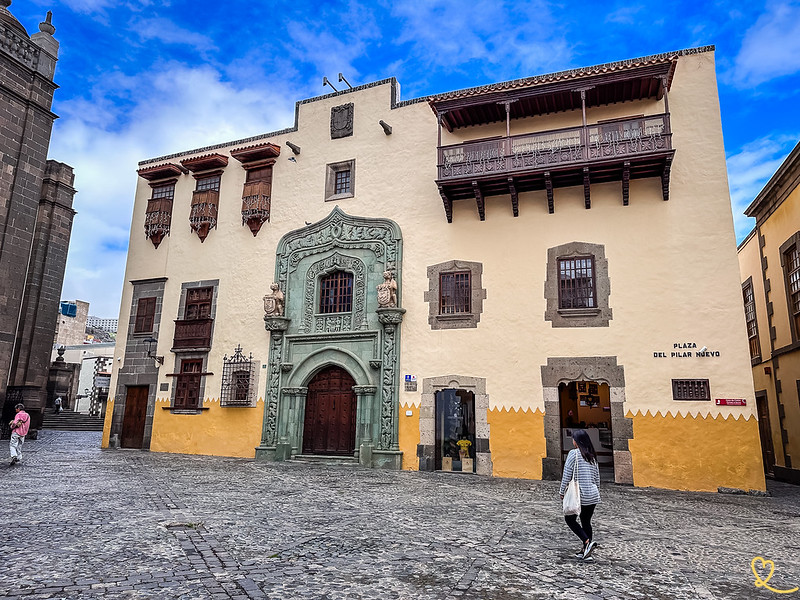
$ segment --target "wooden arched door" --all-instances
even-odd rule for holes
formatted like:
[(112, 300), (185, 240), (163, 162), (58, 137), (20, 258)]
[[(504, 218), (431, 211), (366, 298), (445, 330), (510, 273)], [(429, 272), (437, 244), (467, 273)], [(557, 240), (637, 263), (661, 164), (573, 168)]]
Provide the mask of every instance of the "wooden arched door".
[(354, 379), (343, 369), (333, 366), (324, 369), (315, 375), (308, 385), (304, 424), (303, 447), (303, 454), (352, 455), (355, 448), (356, 410), (356, 397), (352, 388), (355, 384)]

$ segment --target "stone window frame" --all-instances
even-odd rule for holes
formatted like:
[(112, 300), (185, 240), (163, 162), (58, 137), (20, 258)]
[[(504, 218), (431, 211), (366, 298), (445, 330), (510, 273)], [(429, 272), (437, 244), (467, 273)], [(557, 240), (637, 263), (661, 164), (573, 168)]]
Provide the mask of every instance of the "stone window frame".
[[(482, 263), (455, 259), (449, 261), (428, 266), (427, 273), (429, 284), (428, 290), (424, 294), (424, 301), (429, 304), (429, 323), (432, 330), (471, 328), (477, 328), (483, 308), (483, 301), (487, 296), (486, 289), (482, 288), (482, 275), (483, 267)], [(463, 273), (470, 272), (470, 312), (464, 313), (440, 314), (441, 275), (449, 273)]]
[[(754, 288), (752, 276), (742, 283), (743, 301), (747, 334), (752, 366), (759, 364), (761, 357), (760, 340)], [(748, 302), (748, 294), (752, 300)]]
[[(325, 202), (343, 199), (351, 198), (355, 196), (355, 159), (352, 159), (344, 161), (326, 164)], [(336, 174), (344, 171), (350, 171), (350, 185), (349, 192), (335, 194)]]
[[(605, 247), (601, 244), (575, 241), (547, 249), (547, 276), (544, 288), (544, 294), (546, 301), (545, 321), (550, 321), (552, 327), (608, 327), (612, 316), (612, 310), (609, 305), (609, 298), (611, 289), (608, 268), (608, 261), (605, 256)], [(596, 307), (565, 309), (560, 308), (559, 281), (559, 259), (584, 258), (589, 256), (593, 257), (594, 267), (594, 282)]]
[(795, 313), (792, 304), (792, 298), (789, 280), (789, 266), (787, 262), (788, 253), (796, 247), (800, 253), (800, 230), (788, 238), (780, 247), (779, 251), (785, 289), (787, 312), (792, 340), (793, 343), (800, 339), (800, 326), (797, 322), (800, 321), (800, 313)]

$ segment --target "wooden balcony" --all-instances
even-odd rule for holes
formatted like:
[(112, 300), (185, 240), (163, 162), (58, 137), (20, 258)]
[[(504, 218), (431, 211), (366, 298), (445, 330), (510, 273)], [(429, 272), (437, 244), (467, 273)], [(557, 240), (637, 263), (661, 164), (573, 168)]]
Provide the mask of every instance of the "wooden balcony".
[(583, 185), (586, 209), (591, 208), (590, 183), (622, 182), (622, 204), (628, 205), (628, 189), (630, 178), (661, 177), (663, 200), (669, 200), (669, 175), (673, 154), (669, 113), (616, 120), (557, 130), (480, 140), (460, 144), (438, 147), (438, 184), (448, 221), (452, 223), (452, 201), (469, 199), (476, 200), (480, 219), (485, 220), (484, 197), (510, 194), (514, 216), (518, 216), (518, 193), (546, 189), (549, 213), (554, 213), (553, 188)]
[(202, 319), (175, 320), (175, 330), (172, 351), (180, 350), (199, 349), (210, 349), (211, 345), (211, 338), (213, 319), (209, 318), (200, 318)]

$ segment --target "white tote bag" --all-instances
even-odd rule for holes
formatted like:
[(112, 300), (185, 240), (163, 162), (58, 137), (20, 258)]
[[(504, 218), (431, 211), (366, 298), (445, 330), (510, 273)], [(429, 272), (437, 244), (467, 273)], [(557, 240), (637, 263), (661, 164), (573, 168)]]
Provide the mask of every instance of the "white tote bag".
[(563, 500), (563, 512), (565, 516), (570, 515), (576, 515), (580, 514), (581, 510), (580, 490), (577, 478), (579, 457), (576, 454), (574, 467), (573, 476), (567, 487)]

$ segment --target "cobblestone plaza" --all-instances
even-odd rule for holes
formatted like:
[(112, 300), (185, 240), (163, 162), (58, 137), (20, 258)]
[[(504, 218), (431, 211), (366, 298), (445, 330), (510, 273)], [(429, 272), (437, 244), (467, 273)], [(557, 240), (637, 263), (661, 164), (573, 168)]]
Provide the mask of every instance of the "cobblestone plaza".
[[(579, 543), (563, 522), (555, 482), (502, 479), (457, 474), (380, 471), (302, 463), (262, 463), (251, 460), (99, 449), (100, 434), (44, 431), (38, 440), (25, 442), (23, 464), (2, 467), (0, 558), (5, 566), (0, 577), (0, 596), (14, 598), (174, 598), (291, 599), (388, 598), (409, 599), (474, 598), (503, 600), (559, 598), (614, 599), (800, 598), (800, 591), (782, 596), (756, 585), (750, 562), (758, 556), (775, 562), (768, 586), (784, 590), (800, 586), (800, 489), (770, 482), (770, 497), (677, 492), (604, 484), (594, 524), (598, 546), (591, 564), (573, 558)], [(760, 571), (765, 580), (769, 574), (769, 564)]]

